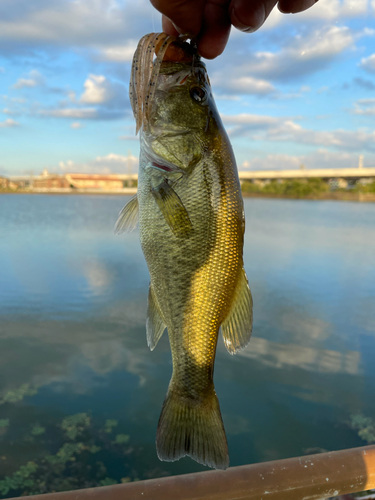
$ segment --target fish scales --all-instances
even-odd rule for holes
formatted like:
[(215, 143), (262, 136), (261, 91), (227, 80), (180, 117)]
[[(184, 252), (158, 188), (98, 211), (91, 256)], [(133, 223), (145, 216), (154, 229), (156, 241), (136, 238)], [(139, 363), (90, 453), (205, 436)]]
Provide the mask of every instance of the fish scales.
[[(217, 468), (227, 468), (229, 461), (226, 438), (213, 382), (214, 362), (220, 325), (226, 347), (232, 354), (246, 345), (250, 339), (252, 320), (252, 299), (243, 265), (243, 245), (244, 223), (243, 204), (234, 155), (230, 143), (215, 106), (205, 67), (189, 45), (176, 40), (180, 47), (186, 47), (186, 54), (192, 54), (191, 62), (161, 62), (153, 100), (149, 103), (148, 116), (141, 129), (141, 147), (138, 195), (121, 213), (117, 227), (125, 227), (132, 212), (138, 208), (141, 246), (150, 272), (150, 284), (147, 329), (148, 344), (152, 350), (167, 327), (172, 355), (173, 373), (159, 421), (156, 443), (159, 459), (173, 461), (187, 454), (199, 462)], [(171, 41), (163, 38), (164, 46)], [(141, 89), (141, 95), (145, 95), (145, 89)]]

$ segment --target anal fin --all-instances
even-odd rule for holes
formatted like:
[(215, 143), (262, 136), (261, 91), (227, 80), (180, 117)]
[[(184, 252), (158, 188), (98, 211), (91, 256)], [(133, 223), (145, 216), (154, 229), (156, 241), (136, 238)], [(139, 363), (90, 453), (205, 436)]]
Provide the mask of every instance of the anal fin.
[(232, 302), (231, 308), (227, 316), (221, 325), (221, 329), (225, 345), (230, 354), (234, 354), (245, 347), (249, 343), (252, 331), (253, 313), (253, 304), (252, 297), (245, 270), (242, 268)]
[(131, 232), (136, 226), (138, 222), (139, 212), (139, 207), (137, 195), (135, 195), (123, 208), (119, 214), (118, 220), (115, 225), (115, 234), (120, 234), (126, 232)]
[(150, 283), (148, 299), (148, 305), (146, 326), (147, 338), (147, 343), (151, 351), (155, 348), (165, 329), (166, 325), (163, 319), (162, 320), (162, 315), (154, 294), (151, 283)]

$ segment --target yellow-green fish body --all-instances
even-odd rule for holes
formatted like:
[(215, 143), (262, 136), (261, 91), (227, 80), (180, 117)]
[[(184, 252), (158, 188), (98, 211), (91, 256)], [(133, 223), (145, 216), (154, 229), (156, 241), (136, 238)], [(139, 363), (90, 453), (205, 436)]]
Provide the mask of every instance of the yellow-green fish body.
[(172, 461), (186, 455), (201, 463), (217, 468), (226, 468), (229, 464), (227, 444), (218, 402), (213, 383), (214, 360), (220, 325), (226, 346), (232, 354), (246, 345), (250, 339), (252, 322), (252, 300), (242, 262), (244, 225), (243, 204), (235, 161), (231, 146), (217, 111), (204, 65), (196, 59), (195, 64), (166, 62), (162, 63), (148, 121), (141, 133), (141, 147), (138, 194), (126, 212), (135, 214), (138, 202), (141, 245), (150, 271), (150, 283), (147, 328), (148, 345), (153, 349), (167, 326), (173, 359), (173, 373), (159, 422), (157, 434), (157, 451), (160, 459)]

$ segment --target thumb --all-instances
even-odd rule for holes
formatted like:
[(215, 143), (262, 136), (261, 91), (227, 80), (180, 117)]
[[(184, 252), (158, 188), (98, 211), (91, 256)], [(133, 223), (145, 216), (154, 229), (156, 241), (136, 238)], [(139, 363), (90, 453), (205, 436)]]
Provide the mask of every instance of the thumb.
[(204, 9), (206, 1), (204, 0), (150, 0), (153, 6), (171, 21), (178, 32), (194, 36), (198, 35), (201, 29)]

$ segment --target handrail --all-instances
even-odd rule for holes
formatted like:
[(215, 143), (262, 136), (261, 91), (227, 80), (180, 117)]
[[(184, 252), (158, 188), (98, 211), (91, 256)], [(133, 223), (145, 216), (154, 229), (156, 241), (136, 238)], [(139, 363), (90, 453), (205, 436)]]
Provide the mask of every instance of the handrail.
[(236, 500), (315, 500), (362, 491), (375, 488), (375, 445), (363, 447), (248, 465), (230, 468), (225, 471), (211, 471), (140, 481), (124, 484), (33, 496), (29, 500)]

